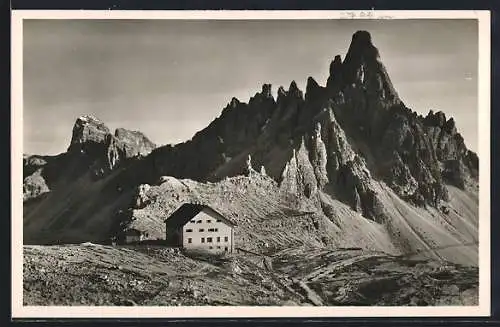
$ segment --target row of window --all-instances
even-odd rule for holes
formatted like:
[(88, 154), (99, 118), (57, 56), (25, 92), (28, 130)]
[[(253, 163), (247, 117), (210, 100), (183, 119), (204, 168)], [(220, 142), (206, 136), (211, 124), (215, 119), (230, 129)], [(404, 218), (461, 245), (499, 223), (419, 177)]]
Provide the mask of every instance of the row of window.
[[(202, 220), (191, 220), (190, 223), (202, 223)], [(210, 223), (213, 221), (211, 220), (206, 220), (206, 223)], [(219, 219), (217, 219), (216, 222), (221, 222), (221, 220)]]
[[(210, 228), (209, 227), (208, 232), (218, 232), (218, 228)], [(186, 229), (186, 232), (193, 232), (193, 229)], [(201, 229), (200, 227), (199, 232), (203, 232), (205, 231), (202, 227)]]
[[(207, 243), (211, 243), (213, 242), (213, 238), (211, 237), (207, 237), (206, 240)], [(219, 244), (221, 241), (221, 237), (217, 237), (216, 240)], [(224, 238), (224, 242), (228, 242), (228, 236), (225, 236)], [(205, 237), (202, 237), (201, 239), (201, 243), (205, 243)], [(192, 243), (192, 238), (188, 238), (188, 243)]]
[[(227, 246), (223, 249), (227, 252), (228, 251), (228, 247)], [(209, 249), (214, 249), (214, 247), (213, 246), (209, 246)], [(221, 246), (217, 246), (217, 249), (221, 249)]]

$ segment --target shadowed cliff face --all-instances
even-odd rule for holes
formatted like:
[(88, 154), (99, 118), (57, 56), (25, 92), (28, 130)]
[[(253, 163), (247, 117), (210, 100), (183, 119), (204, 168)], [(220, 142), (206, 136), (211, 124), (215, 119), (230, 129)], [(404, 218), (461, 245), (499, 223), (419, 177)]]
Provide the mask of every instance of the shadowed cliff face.
[(398, 103), (399, 99), (386, 70), (383, 64), (380, 60), (378, 49), (373, 45), (370, 34), (365, 31), (358, 31), (353, 35), (352, 42), (343, 64), (344, 76), (346, 85), (353, 83), (363, 85), (369, 91), (388, 102)]
[(121, 166), (125, 166), (139, 157), (148, 155), (156, 146), (141, 133), (120, 128), (116, 130), (115, 134), (111, 134), (109, 128), (97, 118), (90, 115), (84, 115), (76, 119), (72, 132), (72, 138), (67, 152), (56, 156), (25, 156), (23, 165), (24, 185), (24, 200), (34, 199), (40, 195), (69, 182), (76, 180), (82, 176), (90, 173), (93, 179), (99, 179), (109, 174)]
[(131, 131), (121, 128), (116, 129), (115, 133), (111, 134), (107, 126), (97, 118), (89, 115), (84, 115), (77, 119), (73, 128), (73, 132), (71, 142), (67, 152), (85, 154), (92, 158), (102, 160), (104, 167), (98, 167), (107, 170), (112, 170), (118, 166), (121, 161), (138, 156), (147, 156), (156, 146), (140, 132), (136, 131)]
[[(399, 196), (415, 204), (437, 206), (447, 199), (444, 181), (462, 188), (475, 184), (477, 177), (477, 157), (466, 149), (462, 138), (455, 128), (453, 119), (442, 121), (441, 112), (438, 118), (418, 116), (400, 100), (368, 32), (359, 30), (354, 36), (344, 61), (337, 55), (332, 62), (326, 87), (320, 86), (312, 77), (308, 78), (305, 96), (293, 81), (288, 89), (279, 86), (276, 102), (271, 95), (271, 86), (267, 84), (246, 104), (234, 98), (218, 118), (205, 129), (196, 134), (191, 141), (171, 147), (157, 149), (151, 157), (158, 174), (212, 181), (242, 173), (247, 156), (251, 155), (253, 164), (258, 170), (262, 165), (268, 174), (279, 182), (294, 176), (315, 176), (308, 180), (294, 181), (297, 187), (312, 197), (311, 191), (327, 187), (328, 191), (369, 218), (377, 217), (377, 196), (370, 185), (378, 180), (388, 183)], [(296, 154), (301, 151), (304, 155), (304, 160), (297, 173), (290, 173)]]
[[(414, 210), (438, 210), (449, 205), (448, 183), (468, 194), (477, 194), (478, 156), (467, 149), (451, 118), (447, 119), (442, 112), (431, 112), (425, 117), (417, 115), (398, 96), (369, 33), (360, 30), (354, 34), (344, 61), (339, 54), (332, 61), (326, 86), (322, 86), (310, 76), (304, 93), (293, 80), (288, 88), (278, 87), (276, 100), (272, 95), (272, 85), (266, 84), (246, 103), (232, 97), (220, 116), (186, 142), (157, 148), (141, 133), (119, 129), (113, 134), (96, 117), (84, 116), (77, 119), (68, 152), (56, 157), (27, 157), (24, 164), (25, 182), (25, 200), (33, 200), (38, 203), (56, 200), (68, 184), (77, 181), (102, 192), (92, 211), (81, 212), (81, 217), (92, 217), (102, 206), (114, 221), (107, 227), (114, 233), (124, 227), (132, 217), (130, 204), (137, 202), (135, 197), (142, 184), (156, 184), (161, 176), (221, 183), (228, 177), (247, 175), (251, 182), (258, 175), (264, 175), (276, 184), (272, 190), (285, 205), (296, 208), (312, 206), (335, 224), (342, 225), (332, 203), (340, 204), (372, 223), (392, 231), (396, 207), (392, 193)], [(40, 208), (28, 203), (30, 217), (35, 217)], [(70, 210), (60, 213), (59, 219), (72, 216)], [(76, 204), (71, 208), (77, 212), (81, 206)], [(173, 194), (172, 199), (183, 198), (178, 194)], [(406, 242), (398, 235), (398, 244)], [(216, 191), (214, 197), (224, 197)]]
[[(444, 181), (463, 188), (473, 185), (477, 178), (478, 160), (476, 155), (467, 150), (452, 118), (446, 120), (442, 111), (435, 114), (431, 111), (427, 117), (418, 116), (400, 100), (368, 32), (359, 30), (354, 36), (344, 61), (337, 55), (332, 62), (326, 87), (320, 86), (312, 77), (308, 78), (305, 96), (293, 80), (288, 89), (279, 86), (277, 99), (273, 98), (270, 84), (264, 84), (259, 92), (246, 103), (233, 98), (222, 111), (221, 115), (187, 142), (158, 148), (146, 159), (141, 174), (145, 180), (154, 180), (159, 176), (166, 175), (203, 181), (216, 181), (228, 176), (234, 176), (243, 173), (246, 158), (251, 155), (256, 169), (263, 167), (269, 175), (279, 182), (289, 177), (290, 162), (301, 147), (308, 162), (299, 167), (301, 176), (315, 176), (299, 188), (307, 191), (309, 198), (317, 190), (327, 186), (328, 191), (369, 218), (375, 218), (376, 196), (369, 185), (375, 180), (384, 180), (401, 197), (416, 204), (438, 206), (440, 201), (447, 199)], [(101, 120), (91, 116), (82, 116), (76, 120), (68, 153), (86, 157), (80, 160), (92, 166), (97, 177), (113, 170), (129, 158), (148, 155), (155, 147), (142, 133), (118, 129), (113, 136)], [(305, 181), (294, 181), (300, 184)]]

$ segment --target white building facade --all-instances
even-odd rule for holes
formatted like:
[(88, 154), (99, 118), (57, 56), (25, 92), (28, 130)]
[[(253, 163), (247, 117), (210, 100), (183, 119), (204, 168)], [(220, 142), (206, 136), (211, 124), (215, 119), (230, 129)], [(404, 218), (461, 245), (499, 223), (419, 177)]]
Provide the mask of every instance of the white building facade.
[(203, 205), (184, 204), (165, 221), (167, 230), (166, 233), (166, 240), (172, 245), (177, 245), (189, 250), (201, 250), (213, 253), (220, 253), (225, 252), (230, 253), (234, 252), (235, 241), (234, 238), (234, 230), (235, 224), (210, 207)]
[(205, 209), (192, 218), (190, 221), (183, 226), (183, 240), (182, 244), (185, 249), (200, 249), (207, 250), (211, 252), (233, 252), (234, 236), (234, 229), (215, 214)]

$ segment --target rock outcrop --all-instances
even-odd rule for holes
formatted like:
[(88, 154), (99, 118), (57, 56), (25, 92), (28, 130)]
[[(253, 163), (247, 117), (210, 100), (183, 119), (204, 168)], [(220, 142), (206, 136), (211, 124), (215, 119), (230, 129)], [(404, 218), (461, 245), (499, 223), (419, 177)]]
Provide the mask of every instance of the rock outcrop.
[(444, 167), (443, 174), (445, 181), (461, 188), (464, 188), (478, 178), (478, 158), (476, 154), (466, 148), (463, 137), (457, 131), (453, 117), (446, 120), (446, 115), (440, 111), (435, 114), (431, 109), (427, 115), (423, 120), (423, 127), (429, 139), (431, 146), (435, 153), (437, 160), (442, 163)]
[(77, 118), (73, 127), (71, 142), (66, 152), (56, 156), (34, 156), (25, 155), (23, 160), (24, 190), (24, 200), (35, 198), (42, 194), (50, 191), (58, 185), (72, 182), (89, 173), (95, 179), (99, 179), (117, 169), (122, 165), (126, 165), (134, 160), (148, 155), (156, 146), (140, 132), (118, 128), (113, 135), (107, 126), (99, 119), (91, 115), (84, 115)]
[[(176, 146), (159, 149), (154, 153), (154, 167), (159, 169), (158, 174), (213, 181), (243, 173), (246, 169), (244, 160), (250, 154), (256, 167), (263, 166), (268, 175), (280, 182), (292, 193), (312, 195), (316, 189), (327, 188), (329, 192), (369, 218), (382, 215), (376, 193), (370, 185), (378, 179), (384, 181), (402, 198), (418, 205), (438, 206), (440, 201), (447, 201), (447, 193), (444, 184), (449, 183), (463, 188), (477, 179), (477, 156), (466, 149), (452, 119), (446, 120), (441, 113), (434, 118), (422, 118), (404, 105), (394, 87), (368, 32), (360, 31), (353, 35), (352, 42), (344, 61), (337, 55), (332, 63), (326, 87), (320, 86), (312, 77), (308, 78), (305, 96), (293, 80), (287, 90), (283, 87), (278, 87), (277, 100), (273, 99), (270, 85), (264, 84), (261, 92), (252, 97), (248, 104), (233, 98), (221, 115), (205, 129), (196, 134), (191, 141)], [(299, 165), (296, 157), (300, 149), (308, 160)], [(314, 181), (304, 182), (304, 176), (315, 176)]]
[(46, 179), (48, 177), (44, 173), (44, 168), (53, 161), (53, 157), (48, 156), (28, 155), (25, 154), (23, 157), (23, 201), (30, 200), (50, 191), (50, 188)]
[(50, 191), (45, 180), (41, 174), (41, 169), (39, 169), (34, 172), (26, 177), (23, 181), (23, 201), (38, 197), (39, 196)]
[(276, 109), (276, 102), (272, 95), (270, 84), (263, 84), (261, 92), (256, 93), (246, 104), (233, 97), (223, 110), (220, 116), (213, 121), (203, 130), (195, 134), (191, 140), (172, 146), (167, 146), (155, 149), (149, 157), (151, 168), (159, 175), (170, 175), (183, 178), (190, 178), (198, 180), (216, 180), (228, 174), (219, 171), (222, 166), (237, 157), (242, 161), (234, 175), (243, 173), (245, 156), (242, 152), (252, 146), (261, 133)]
[[(390, 239), (403, 248), (411, 248), (403, 238), (396, 222), (404, 216), (401, 210), (408, 207), (426, 217), (428, 212), (441, 208), (449, 200), (449, 186), (476, 192), (478, 177), (478, 156), (466, 148), (453, 119), (440, 112), (431, 112), (423, 118), (406, 106), (396, 91), (369, 32), (359, 31), (354, 34), (344, 61), (339, 54), (332, 61), (326, 86), (321, 86), (313, 77), (308, 77), (305, 94), (293, 80), (287, 88), (280, 86), (274, 99), (271, 84), (263, 84), (261, 89), (246, 103), (233, 97), (215, 120), (185, 143), (157, 147), (140, 133), (117, 128), (113, 135), (100, 120), (91, 116), (83, 116), (77, 119), (68, 151), (56, 160), (39, 157), (25, 158), (25, 177), (32, 176), (24, 190), (27, 198), (58, 188), (53, 181), (61, 167), (72, 172), (92, 171), (99, 182), (105, 185), (105, 194), (114, 204), (129, 219), (131, 210), (147, 209), (156, 204), (146, 194), (145, 185), (156, 185), (161, 178), (165, 179), (162, 186), (174, 181), (179, 193), (171, 194), (169, 207), (185, 198), (188, 192), (177, 179), (190, 179), (208, 186), (225, 185), (226, 178), (245, 175), (245, 183), (251, 183), (257, 198), (264, 197), (265, 191), (273, 190), (273, 201), (295, 209), (304, 207), (321, 212), (321, 217), (327, 218), (330, 231), (355, 230), (342, 216), (363, 218), (369, 231), (373, 226), (386, 247)], [(155, 221), (154, 226), (162, 226), (149, 215), (143, 223)], [(64, 181), (76, 180), (75, 176), (68, 173)], [(221, 191), (222, 196), (231, 204), (231, 196)], [(379, 229), (387, 229), (387, 235), (382, 237)], [(277, 186), (264, 188), (270, 181)], [(323, 243), (327, 244), (328, 237), (323, 235)], [(121, 227), (120, 216), (114, 216)], [(415, 233), (408, 232), (410, 239)]]
[(104, 171), (110, 171), (114, 169), (124, 160), (135, 157), (148, 155), (156, 146), (140, 132), (136, 131), (130, 131), (123, 128), (118, 128), (113, 135), (107, 126), (99, 119), (91, 115), (83, 115), (77, 119), (73, 128), (73, 132), (71, 142), (67, 152), (74, 153), (79, 153), (102, 161), (102, 167), (97, 168)]
[(84, 115), (77, 118), (73, 128), (71, 141), (67, 152), (73, 152), (77, 151), (82, 153), (86, 153), (90, 154), (99, 153), (105, 145), (107, 137), (110, 133), (109, 128), (99, 119), (91, 115)]
[[(325, 87), (320, 86), (312, 77), (308, 77), (305, 95), (293, 80), (287, 90), (279, 86), (276, 100), (272, 94), (272, 85), (266, 84), (246, 103), (233, 97), (219, 117), (188, 141), (184, 143), (157, 148), (141, 133), (118, 129), (113, 135), (100, 120), (92, 116), (83, 116), (77, 119), (68, 152), (77, 152), (99, 158), (101, 163), (93, 166), (98, 176), (114, 170), (126, 159), (146, 155), (143, 178), (144, 182), (154, 182), (160, 176), (166, 175), (203, 181), (214, 181), (248, 172), (247, 157), (251, 155), (253, 167), (263, 167), (266, 174), (289, 188), (290, 192), (310, 196), (320, 189), (343, 201), (372, 220), (381, 215), (377, 202), (377, 196), (371, 185), (378, 180), (384, 181), (402, 198), (418, 205), (439, 206), (440, 201), (448, 200), (444, 184), (449, 183), (465, 189), (477, 180), (478, 160), (475, 154), (467, 150), (452, 118), (447, 119), (442, 112), (421, 117), (405, 106), (395, 89), (368, 32), (359, 30), (352, 36), (352, 41), (344, 60), (337, 54), (330, 66), (330, 75)], [(300, 152), (302, 163), (297, 161)]]

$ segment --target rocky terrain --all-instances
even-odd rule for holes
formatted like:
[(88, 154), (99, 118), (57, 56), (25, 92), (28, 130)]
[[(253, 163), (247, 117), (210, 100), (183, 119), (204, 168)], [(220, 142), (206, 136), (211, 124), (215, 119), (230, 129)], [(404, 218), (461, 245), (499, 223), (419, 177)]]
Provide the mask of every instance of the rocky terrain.
[(24, 274), (24, 305), (122, 305), (127, 306), (144, 305), (148, 306), (233, 305), (283, 305), (287, 306), (346, 305), (430, 306), (435, 305), (478, 305), (477, 268), (454, 265), (444, 265), (440, 262), (389, 256), (383, 253), (352, 249), (327, 250), (319, 248), (297, 248), (277, 253), (272, 256), (258, 256), (250, 254), (235, 254), (227, 257), (183, 253), (159, 247), (112, 247), (86, 243), (81, 245), (51, 246), (27, 246), (24, 250), (25, 259)]
[[(439, 111), (422, 116), (407, 107), (397, 94), (368, 31), (357, 31), (345, 57), (335, 56), (330, 66), (330, 74), (325, 86), (321, 86), (310, 76), (304, 93), (293, 80), (287, 89), (280, 86), (274, 99), (271, 84), (266, 84), (246, 103), (233, 97), (219, 116), (190, 140), (176, 145), (156, 146), (140, 132), (117, 129), (114, 134), (96, 117), (85, 115), (76, 120), (67, 152), (54, 156), (24, 155), (24, 244), (38, 245), (91, 242), (109, 244), (112, 238), (120, 239), (127, 228), (135, 228), (147, 232), (150, 239), (162, 239), (165, 234), (163, 220), (184, 202), (206, 203), (238, 223), (235, 233), (237, 248), (272, 257), (287, 250), (316, 248), (326, 251), (355, 247), (368, 252), (370, 266), (386, 265), (374, 257), (374, 253), (384, 253), (396, 278), (410, 278), (398, 274), (399, 268), (414, 264), (396, 260), (395, 256), (416, 253), (419, 259), (432, 261), (413, 266), (430, 274), (429, 266), (439, 263), (445, 267), (464, 265), (453, 270), (454, 278), (478, 265), (478, 156), (467, 148), (452, 118)], [(328, 279), (317, 282), (307, 279), (303, 282), (321, 298), (321, 303), (344, 303), (334, 291), (323, 288), (338, 284)], [(26, 247), (25, 252), (33, 259), (44, 251), (65, 256), (72, 247)], [(389, 300), (380, 298), (364, 300), (354, 295), (345, 295), (353, 303), (383, 304)], [(100, 248), (111, 253), (141, 255), (135, 250)], [(321, 256), (324, 262), (337, 262), (336, 256)], [(267, 299), (262, 303), (281, 303), (279, 298)], [(242, 254), (230, 260), (250, 260)], [(25, 270), (25, 280), (35, 272)], [(359, 256), (361, 252), (351, 251), (348, 255)], [(304, 300), (288, 297), (298, 304)]]

